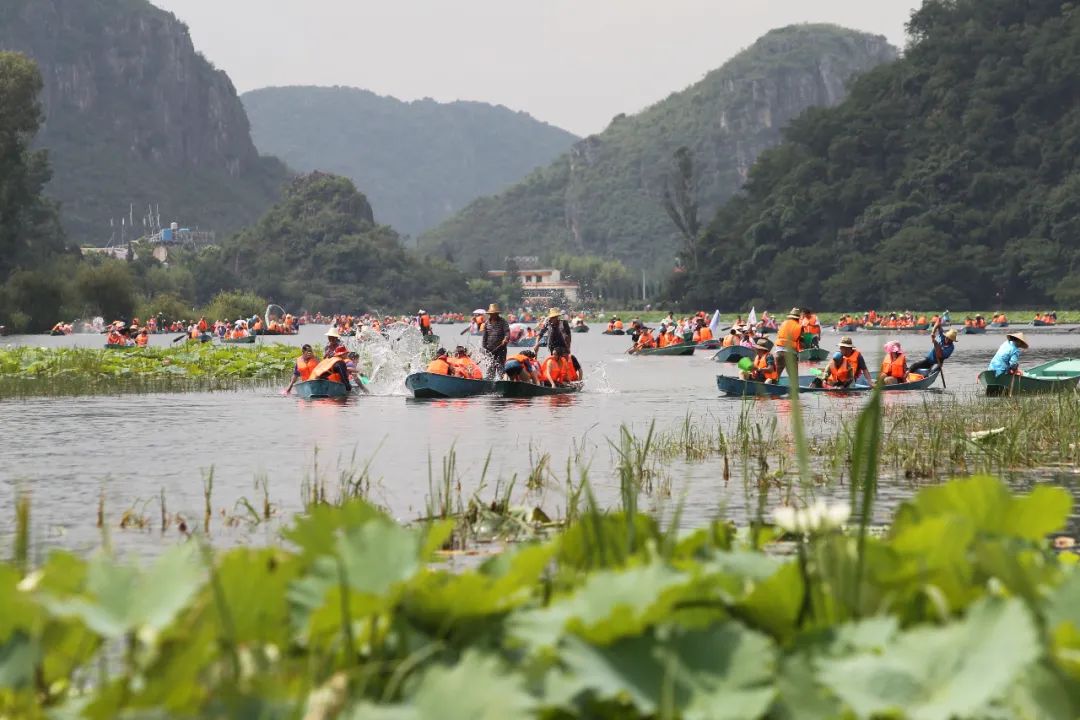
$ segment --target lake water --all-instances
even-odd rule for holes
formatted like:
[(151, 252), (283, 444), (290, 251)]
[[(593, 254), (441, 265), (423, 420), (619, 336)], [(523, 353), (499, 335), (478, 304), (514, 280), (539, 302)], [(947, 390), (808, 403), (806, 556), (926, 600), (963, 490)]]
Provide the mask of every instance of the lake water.
[[(643, 438), (652, 422), (661, 431), (680, 425), (687, 414), (711, 427), (719, 420), (733, 427), (743, 409), (765, 425), (774, 415), (785, 433), (791, 408), (787, 400), (741, 400), (718, 395), (715, 374), (736, 372), (735, 366), (711, 362), (712, 351), (700, 351), (691, 358), (627, 357), (628, 338), (602, 335), (596, 325), (591, 333), (574, 335), (574, 352), (586, 369), (586, 391), (575, 395), (519, 401), (484, 397), (452, 401), (413, 401), (402, 383), (404, 373), (385, 368), (375, 375), (374, 394), (343, 402), (298, 400), (272, 388), (234, 392), (58, 398), (0, 401), (0, 509), (0, 547), (9, 547), (15, 493), (21, 488), (31, 493), (34, 540), (39, 552), (54, 545), (84, 552), (101, 544), (96, 522), (98, 499), (104, 491), (106, 522), (113, 545), (122, 552), (150, 554), (179, 537), (174, 527), (163, 537), (158, 531), (158, 495), (164, 491), (169, 512), (184, 514), (191, 526), (202, 526), (204, 476), (213, 469), (213, 540), (222, 544), (268, 541), (278, 525), (225, 527), (221, 514), (242, 516), (241, 497), (260, 509), (263, 496), (255, 481), (265, 482), (271, 500), (283, 519), (301, 509), (304, 481), (321, 476), (333, 495), (340, 474), (370, 465), (374, 500), (405, 521), (425, 513), (431, 476), (441, 479), (443, 459), (453, 450), (462, 494), (491, 501), (497, 482), (504, 486), (516, 476), (515, 499), (557, 515), (565, 505), (561, 485), (569, 455), (578, 452), (588, 462), (590, 479), (602, 503), (615, 505), (619, 493), (610, 441), (617, 441), (623, 423)], [(720, 459), (697, 463), (666, 462), (672, 481), (670, 502), (684, 500), (683, 524), (701, 524), (721, 511), (738, 521), (756, 506), (739, 479), (739, 461), (731, 463), (732, 479), (725, 483)], [(946, 367), (947, 389), (885, 395), (887, 404), (964, 401), (978, 393), (976, 378), (1004, 337), (999, 334), (961, 335), (957, 351)], [(803, 396), (809, 431), (826, 434), (859, 410), (867, 397), (827, 397)], [(1063, 356), (1080, 356), (1080, 332), (1029, 333), (1030, 349), (1024, 353), (1025, 366)], [(899, 338), (912, 361), (924, 355), (930, 344), (926, 336), (854, 334), (872, 369), (880, 363), (882, 343)], [(3, 338), (5, 343), (50, 346), (101, 346), (101, 335)], [(527, 495), (523, 476), (546, 453), (556, 476), (545, 490)], [(906, 481), (886, 481), (879, 506), (882, 516), (914, 488)], [(120, 516), (130, 507), (150, 517), (155, 531), (119, 530)], [(321, 344), (326, 326), (303, 326), (301, 335), (269, 341)], [(436, 326), (446, 346), (462, 341), (460, 326)], [(1072, 487), (1076, 478), (1066, 471), (1047, 479)], [(664, 499), (641, 498), (641, 507), (663, 508)], [(833, 348), (840, 336), (827, 331), (821, 345)], [(167, 345), (174, 336), (156, 336), (152, 343)], [(484, 488), (480, 488), (483, 466), (490, 456)]]

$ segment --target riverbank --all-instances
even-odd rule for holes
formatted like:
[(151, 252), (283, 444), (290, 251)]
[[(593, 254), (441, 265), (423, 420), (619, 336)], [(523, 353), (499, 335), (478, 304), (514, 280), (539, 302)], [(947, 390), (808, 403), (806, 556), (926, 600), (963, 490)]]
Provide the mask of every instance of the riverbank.
[[(656, 323), (667, 317), (668, 310), (646, 311), (605, 310), (590, 317), (590, 323), (606, 323), (609, 318), (617, 316), (627, 323), (634, 318), (638, 318), (647, 323)], [(1044, 310), (1015, 310), (1004, 311), (1010, 322), (1010, 329), (1030, 332), (1033, 328), (1032, 319), (1036, 313)], [(1058, 311), (1057, 326), (1049, 326), (1047, 330), (1080, 328), (1080, 311)], [(965, 318), (981, 315), (988, 321), (1000, 311), (950, 311), (952, 326), (962, 328)], [(816, 313), (823, 327), (833, 327), (843, 316), (861, 317), (864, 311), (837, 312), (825, 311)], [(746, 318), (749, 310), (743, 309), (735, 311), (720, 311), (721, 325), (729, 325), (738, 317)], [(784, 318), (789, 308), (767, 309), (779, 324)], [(932, 311), (912, 311), (916, 318), (923, 316), (930, 318), (942, 310)], [(685, 317), (688, 313), (674, 312), (676, 319)], [(892, 332), (910, 332), (910, 329), (897, 329)], [(762, 308), (757, 308), (757, 317), (761, 318)], [(883, 313), (887, 317), (890, 310)]]

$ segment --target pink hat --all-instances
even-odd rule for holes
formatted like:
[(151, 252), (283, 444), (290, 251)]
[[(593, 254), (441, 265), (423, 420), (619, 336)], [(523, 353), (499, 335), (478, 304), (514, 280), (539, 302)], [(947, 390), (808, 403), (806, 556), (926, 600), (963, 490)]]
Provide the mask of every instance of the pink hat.
[(897, 353), (901, 352), (901, 344), (897, 341), (890, 341), (884, 345), (884, 351), (887, 353)]

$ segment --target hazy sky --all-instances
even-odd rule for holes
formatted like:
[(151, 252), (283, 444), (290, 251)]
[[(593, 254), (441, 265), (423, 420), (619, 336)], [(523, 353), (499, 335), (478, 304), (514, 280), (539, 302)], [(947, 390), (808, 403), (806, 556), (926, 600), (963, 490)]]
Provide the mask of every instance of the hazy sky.
[(582, 135), (602, 130), (618, 112), (632, 113), (698, 80), (769, 29), (797, 22), (830, 22), (886, 36), (893, 44), (904, 45), (904, 25), (917, 0), (151, 0), (157, 5), (173, 12), (190, 26), (195, 46), (230, 75), (240, 92), (270, 85), (348, 85), (403, 99), (476, 100), (506, 105)]

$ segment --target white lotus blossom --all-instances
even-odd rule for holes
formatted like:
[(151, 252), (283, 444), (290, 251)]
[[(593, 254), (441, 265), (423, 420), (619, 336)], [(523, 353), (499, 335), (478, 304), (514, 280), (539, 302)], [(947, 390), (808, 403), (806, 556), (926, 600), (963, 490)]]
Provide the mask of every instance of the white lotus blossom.
[(789, 506), (777, 507), (772, 514), (775, 525), (786, 531), (801, 534), (825, 531), (841, 527), (847, 522), (851, 514), (851, 506), (846, 503), (840, 503), (829, 505), (820, 499), (805, 508), (797, 508)]

